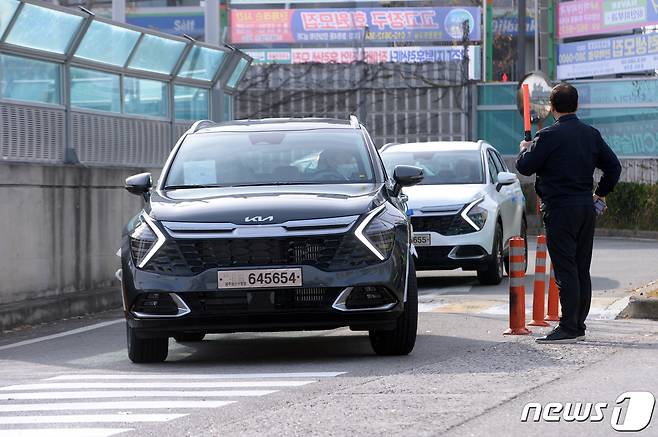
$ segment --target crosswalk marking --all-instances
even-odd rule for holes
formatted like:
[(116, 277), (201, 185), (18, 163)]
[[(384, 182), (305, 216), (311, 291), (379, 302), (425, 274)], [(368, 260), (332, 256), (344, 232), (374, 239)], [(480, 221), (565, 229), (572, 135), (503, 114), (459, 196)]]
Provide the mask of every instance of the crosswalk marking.
[(10, 425), (23, 424), (43, 424), (84, 423), (128, 423), (151, 422), (166, 422), (187, 416), (187, 414), (92, 414), (88, 415), (69, 415), (47, 416), (12, 416), (8, 417), (0, 416), (0, 424)]
[(39, 390), (66, 389), (107, 389), (120, 388), (124, 389), (129, 388), (161, 388), (165, 389), (180, 388), (233, 388), (256, 387), (297, 387), (316, 382), (316, 380), (291, 380), (289, 381), (228, 381), (214, 382), (210, 381), (198, 382), (171, 382), (167, 381), (163, 382), (100, 382), (72, 383), (68, 382), (62, 383), (58, 382), (50, 383), (26, 384), (9, 386), (0, 388), (0, 391), (16, 391)]
[(18, 412), (41, 411), (62, 411), (73, 410), (77, 411), (88, 410), (120, 410), (122, 411), (136, 409), (192, 409), (217, 408), (234, 403), (234, 401), (118, 401), (114, 402), (83, 402), (27, 404), (0, 405), (0, 412)]
[(208, 379), (252, 379), (263, 378), (267, 379), (274, 378), (322, 378), (335, 377), (343, 374), (346, 372), (297, 372), (293, 373), (259, 373), (229, 374), (153, 374), (140, 373), (120, 374), (85, 374), (61, 375), (45, 379), (47, 381), (89, 380), (115, 380), (134, 379), (151, 380), (164, 379), (168, 380), (175, 379), (199, 379), (203, 380)]
[(0, 430), (0, 437), (84, 437), (109, 437), (134, 430), (129, 428), (61, 428), (57, 429), (53, 428), (38, 428), (36, 429), (22, 429)]
[[(199, 410), (220, 408), (237, 402), (240, 398), (264, 396), (288, 388), (302, 387), (320, 380), (345, 374), (345, 372), (269, 372), (261, 373), (194, 374), (190, 373), (169, 374), (146, 373), (82, 374), (66, 374), (9, 386), (0, 387), (0, 437), (110, 437), (134, 431), (128, 424), (135, 423), (164, 423), (187, 416)], [(57, 424), (66, 424), (72, 428), (63, 428)]]
[(230, 390), (208, 391), (176, 391), (164, 390), (142, 391), (120, 390), (105, 390), (101, 391), (94, 391), (36, 392), (0, 393), (0, 400), (43, 400), (84, 399), (123, 398), (154, 397), (165, 397), (176, 398), (197, 397), (201, 398), (216, 397), (252, 397), (268, 395), (276, 392), (279, 390)]

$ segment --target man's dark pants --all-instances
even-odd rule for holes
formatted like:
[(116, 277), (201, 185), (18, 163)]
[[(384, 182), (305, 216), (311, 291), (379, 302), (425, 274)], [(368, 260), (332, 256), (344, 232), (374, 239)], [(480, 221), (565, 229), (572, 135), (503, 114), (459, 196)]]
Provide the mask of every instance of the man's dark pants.
[(590, 206), (576, 206), (561, 208), (553, 208), (543, 212), (543, 218), (546, 229), (547, 245), (557, 282), (562, 310), (559, 326), (569, 335), (583, 335), (586, 328), (585, 321), (590, 309), (592, 292), (591, 287), (590, 268), (592, 253), (595, 222), (596, 217), (594, 207)]

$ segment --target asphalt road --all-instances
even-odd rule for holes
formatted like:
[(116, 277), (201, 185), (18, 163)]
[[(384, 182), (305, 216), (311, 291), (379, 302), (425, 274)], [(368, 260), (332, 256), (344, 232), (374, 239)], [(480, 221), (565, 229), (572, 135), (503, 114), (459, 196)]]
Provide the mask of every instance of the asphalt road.
[[(40, 436), (198, 436), (419, 435), (482, 436), (571, 435), (594, 436), (618, 435), (609, 424), (617, 396), (627, 391), (649, 391), (658, 396), (658, 322), (591, 317), (587, 342), (571, 345), (538, 345), (532, 340), (543, 331), (537, 330), (530, 336), (501, 336), (507, 318), (493, 310), (506, 297), (506, 287), (478, 287), (469, 275), (455, 273), (452, 277), (421, 280), (426, 312), (421, 313), (416, 350), (408, 357), (377, 357), (372, 353), (366, 335), (342, 329), (329, 332), (213, 335), (201, 343), (178, 344), (171, 340), (168, 362), (155, 365), (133, 365), (126, 358), (124, 325), (117, 311), (4, 334), (0, 339), (0, 437)], [(654, 279), (658, 242), (598, 241), (594, 270), (596, 294), (620, 300), (625, 287), (636, 287)], [(608, 402), (601, 422), (520, 422), (523, 406), (529, 402)], [(658, 417), (640, 435), (658, 436)], [(494, 302), (490, 308), (471, 303), (484, 300)], [(632, 255), (633, 267), (620, 268)]]

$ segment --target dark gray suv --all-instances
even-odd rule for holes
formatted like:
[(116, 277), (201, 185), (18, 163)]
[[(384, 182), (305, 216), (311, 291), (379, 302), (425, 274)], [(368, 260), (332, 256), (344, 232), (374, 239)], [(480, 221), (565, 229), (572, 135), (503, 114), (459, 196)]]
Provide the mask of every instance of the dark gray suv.
[(201, 341), (207, 333), (328, 329), (347, 326), (354, 330), (368, 330), (373, 348), (379, 355), (408, 354), (415, 344), (417, 317), (417, 293), (415, 271), (411, 251), (411, 233), (400, 188), (418, 183), (424, 177), (421, 168), (400, 165), (389, 179), (369, 135), (354, 116), (348, 121), (328, 119), (289, 119), (247, 120), (216, 124), (206, 121), (196, 122), (181, 138), (172, 151), (156, 187), (152, 187), (150, 174), (135, 175), (126, 180), (127, 191), (145, 197), (145, 208), (127, 223), (122, 243), (122, 283), (129, 358), (136, 363), (166, 360), (169, 336), (180, 341)]

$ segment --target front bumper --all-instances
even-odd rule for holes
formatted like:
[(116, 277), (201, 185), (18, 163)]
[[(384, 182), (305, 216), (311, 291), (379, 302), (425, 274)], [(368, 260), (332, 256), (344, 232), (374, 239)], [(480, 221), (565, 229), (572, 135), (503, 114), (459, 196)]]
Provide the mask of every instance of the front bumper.
[(416, 246), (418, 257), (416, 264), (418, 270), (450, 270), (460, 268), (467, 270), (476, 270), (484, 266), (490, 261), (496, 224), (494, 220), (489, 219), (480, 231), (457, 235), (446, 236), (434, 231), (424, 232), (430, 234), (431, 242), (429, 246)]
[[(209, 333), (331, 329), (348, 326), (356, 330), (381, 329), (393, 329), (397, 319), (403, 311), (406, 296), (408, 248), (397, 242), (390, 257), (380, 263), (352, 270), (326, 272), (312, 266), (283, 266), (269, 265), (260, 267), (269, 269), (298, 267), (302, 269), (303, 283), (301, 290), (326, 290), (326, 297), (317, 305), (290, 305), (289, 296), (294, 289), (217, 290), (217, 269), (208, 270), (195, 276), (172, 276), (149, 272), (136, 268), (128, 252), (124, 249), (122, 259), (124, 308), (127, 321), (140, 337), (172, 336), (182, 331), (203, 331)], [(377, 309), (353, 309), (346, 311), (333, 307), (339, 296), (346, 288), (367, 286), (383, 287), (394, 299), (396, 303)], [(189, 312), (178, 317), (174, 316), (144, 317), (134, 313), (134, 305), (146, 293), (174, 293), (188, 306)], [(208, 302), (224, 302), (224, 306), (212, 306)], [(251, 270), (259, 267), (242, 268)]]

